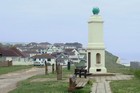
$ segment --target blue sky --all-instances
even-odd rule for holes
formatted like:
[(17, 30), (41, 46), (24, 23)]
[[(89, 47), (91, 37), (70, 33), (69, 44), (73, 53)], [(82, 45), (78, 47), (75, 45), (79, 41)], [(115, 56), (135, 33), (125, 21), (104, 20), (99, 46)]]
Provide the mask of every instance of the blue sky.
[(98, 6), (100, 9), (100, 16), (101, 14), (104, 20), (104, 38), (106, 49), (116, 55), (121, 57), (122, 59), (126, 59), (139, 60), (140, 58), (140, 41), (139, 43), (140, 37), (140, 21), (139, 23), (140, 17), (140, 0), (1, 0), (0, 3), (0, 42), (40, 42), (47, 41), (51, 43), (60, 42), (79, 42), (83, 44), (86, 48), (88, 41), (88, 33), (87, 22), (89, 18), (92, 14), (91, 10), (93, 9), (91, 8)]

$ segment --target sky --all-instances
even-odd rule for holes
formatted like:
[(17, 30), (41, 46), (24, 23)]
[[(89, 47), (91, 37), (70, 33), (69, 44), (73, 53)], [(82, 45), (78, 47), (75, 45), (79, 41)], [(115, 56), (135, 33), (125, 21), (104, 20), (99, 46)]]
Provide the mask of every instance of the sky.
[(92, 11), (91, 13), (93, 7), (99, 7), (100, 11), (99, 16), (100, 14), (103, 18), (104, 22), (104, 38), (106, 49), (107, 50), (112, 53), (118, 56), (122, 59), (131, 60), (140, 60), (140, 21), (139, 23), (140, 17), (140, 0), (0, 0), (0, 42), (46, 42), (54, 43), (59, 42), (63, 43), (70, 42), (79, 42), (83, 44), (86, 49), (88, 42), (88, 23), (89, 18), (92, 14)]

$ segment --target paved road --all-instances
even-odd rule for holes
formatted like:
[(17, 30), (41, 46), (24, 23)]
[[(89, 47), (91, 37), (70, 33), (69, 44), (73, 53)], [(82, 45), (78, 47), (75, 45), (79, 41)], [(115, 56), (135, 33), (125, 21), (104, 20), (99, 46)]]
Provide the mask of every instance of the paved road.
[[(18, 82), (24, 80), (35, 75), (44, 74), (45, 72), (44, 68), (38, 68), (34, 67), (34, 68), (19, 71), (7, 74), (1, 75), (0, 76), (0, 93), (7, 93), (12, 90), (16, 88), (17, 81)], [(50, 72), (51, 71), (51, 67), (50, 66), (48, 71)]]
[(92, 91), (91, 93), (113, 93), (111, 92), (110, 83), (109, 85), (110, 81), (115, 80), (128, 80), (132, 78), (134, 76), (132, 75), (125, 75), (117, 74), (114, 76), (95, 76), (90, 78), (97, 80), (95, 81), (97, 82), (93, 84)]

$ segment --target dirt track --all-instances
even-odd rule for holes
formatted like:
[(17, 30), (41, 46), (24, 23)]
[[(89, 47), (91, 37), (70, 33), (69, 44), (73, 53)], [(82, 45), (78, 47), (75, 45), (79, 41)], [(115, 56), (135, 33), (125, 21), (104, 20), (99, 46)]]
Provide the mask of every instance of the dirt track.
[[(34, 68), (19, 71), (7, 74), (1, 75), (0, 76), (0, 93), (7, 93), (12, 90), (15, 89), (18, 82), (26, 79), (35, 75), (42, 74), (46, 73), (45, 72), (45, 69), (43, 68), (38, 68), (34, 67)], [(49, 66), (49, 72), (51, 70)]]

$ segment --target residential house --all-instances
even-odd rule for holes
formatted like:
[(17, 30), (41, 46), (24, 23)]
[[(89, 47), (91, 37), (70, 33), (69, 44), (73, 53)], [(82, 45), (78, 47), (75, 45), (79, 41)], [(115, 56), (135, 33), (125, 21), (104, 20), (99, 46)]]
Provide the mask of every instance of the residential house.
[(63, 46), (64, 48), (65, 44), (63, 43), (54, 43), (53, 45), (57, 47), (59, 47)]
[(57, 52), (63, 52), (63, 48), (61, 47), (57, 47), (53, 45), (51, 46), (47, 49), (47, 53), (50, 54)]
[(23, 46), (20, 46), (16, 47), (18, 50), (23, 51), (28, 51), (29, 49), (29, 47)]
[(79, 57), (80, 59), (84, 59), (85, 60), (84, 58), (86, 57), (86, 52), (87, 54), (86, 49), (80, 48), (78, 49), (79, 53)]
[(36, 55), (40, 55), (42, 54), (36, 51), (23, 51), (23, 53), (27, 55), (29, 57), (31, 57)]
[(68, 56), (63, 53), (59, 53), (61, 54), (57, 55), (56, 60), (57, 64), (66, 65), (68, 64), (69, 60)]
[(48, 48), (51, 44), (47, 42), (42, 42), (38, 44), (38, 46), (44, 48)]
[(30, 58), (34, 59), (33, 60), (33, 62), (37, 62), (35, 61), (39, 62), (43, 62), (45, 65), (45, 60), (48, 64), (52, 64), (50, 65), (55, 64), (56, 64), (55, 57), (50, 54), (42, 54), (40, 55), (36, 55)]
[(38, 43), (34, 42), (30, 42), (32, 43), (27, 44), (27, 47), (37, 47), (38, 45)]
[(13, 63), (13, 65), (30, 65), (33, 63), (29, 61), (28, 57), (26, 57), (26, 55), (20, 51), (15, 47), (10, 47), (12, 48), (0, 48), (0, 53), (2, 56), (2, 61), (12, 61)]
[(65, 43), (65, 49), (75, 49), (82, 48), (82, 44), (81, 44), (77, 42), (73, 42), (75, 43)]
[(68, 56), (71, 61), (75, 63), (75, 62), (78, 63), (80, 62), (79, 56), (79, 52), (75, 49), (65, 49), (65, 52)]

